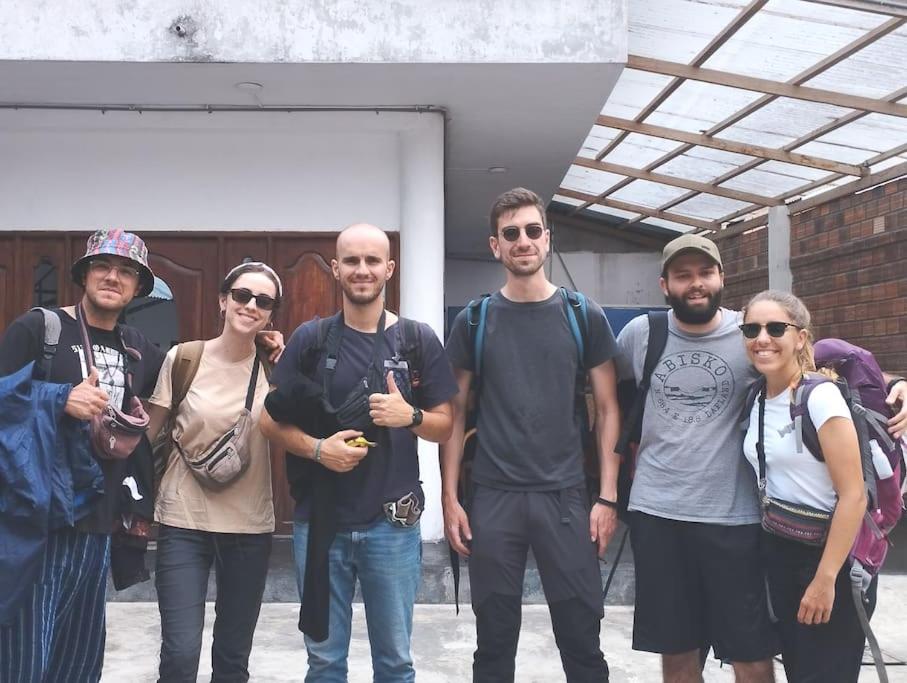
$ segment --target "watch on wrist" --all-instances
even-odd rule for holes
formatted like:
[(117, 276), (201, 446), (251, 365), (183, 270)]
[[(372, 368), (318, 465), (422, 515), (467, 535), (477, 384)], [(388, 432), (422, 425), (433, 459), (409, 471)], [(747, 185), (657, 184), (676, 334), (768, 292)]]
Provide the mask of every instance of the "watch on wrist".
[(423, 411), (417, 407), (413, 407), (412, 420), (410, 427), (417, 427), (421, 425), (423, 421)]

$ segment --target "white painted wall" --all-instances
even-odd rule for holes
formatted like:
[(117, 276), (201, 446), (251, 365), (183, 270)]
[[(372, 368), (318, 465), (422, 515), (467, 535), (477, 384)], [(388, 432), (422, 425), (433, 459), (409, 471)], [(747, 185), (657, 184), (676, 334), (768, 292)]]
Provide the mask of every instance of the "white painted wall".
[(0, 4), (0, 59), (131, 61), (268, 62), (579, 62), (591, 63), (624, 61), (627, 43), (627, 0), (453, 0), (426, 2), (422, 0), (306, 0), (300, 3), (283, 0), (83, 0), (52, 7), (53, 3), (24, 0), (6, 0)]
[(401, 195), (399, 167), (399, 133), (424, 115), (400, 113), (333, 113), (281, 114), (270, 113), (154, 114), (79, 112), (0, 112), (0, 229), (88, 229), (108, 225), (125, 225), (138, 230), (332, 230), (356, 221), (367, 221), (396, 231), (401, 223)]

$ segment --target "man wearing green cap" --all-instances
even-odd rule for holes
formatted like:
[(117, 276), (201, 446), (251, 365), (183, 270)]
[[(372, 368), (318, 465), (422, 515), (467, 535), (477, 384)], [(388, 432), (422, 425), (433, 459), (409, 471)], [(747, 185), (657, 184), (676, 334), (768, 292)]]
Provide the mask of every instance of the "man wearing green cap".
[[(670, 683), (701, 682), (702, 653), (712, 648), (717, 658), (732, 662), (737, 681), (765, 683), (773, 680), (772, 656), (779, 652), (769, 617), (758, 549), (761, 517), (755, 480), (742, 453), (743, 434), (739, 422), (750, 383), (758, 376), (749, 362), (739, 329), (740, 313), (721, 307), (724, 279), (722, 260), (716, 244), (701, 235), (684, 234), (664, 246), (660, 286), (670, 306), (667, 344), (651, 376), (629, 504), (636, 580), (633, 649), (662, 654), (663, 679)], [(618, 335), (618, 376), (641, 382), (649, 335), (647, 315), (632, 320)], [(907, 384), (900, 382), (890, 395), (902, 405), (897, 425), (907, 423)]]
[[(121, 489), (130, 459), (103, 459), (84, 448), (84, 438), (68, 452), (56, 455), (54, 474), (63, 471), (72, 483), (68, 487), (53, 479), (49, 515), (40, 539), (30, 538), (34, 553), (15, 567), (2, 567), (11, 580), (16, 573), (15, 601), (5, 600), (0, 611), (0, 679), (5, 683), (41, 681), (98, 681), (101, 673), (105, 636), (106, 584), (110, 553), (110, 534), (120, 516)], [(133, 396), (148, 396), (154, 386), (164, 354), (137, 331), (116, 321), (134, 297), (149, 294), (155, 278), (148, 266), (146, 244), (137, 236), (119, 229), (101, 229), (89, 238), (85, 255), (72, 264), (72, 279), (85, 291), (78, 305), (52, 309), (48, 319), (42, 310), (32, 310), (12, 322), (0, 343), (0, 376), (10, 375), (36, 360), (34, 376), (68, 391), (57, 426), (84, 424), (105, 410), (108, 404), (126, 411)], [(45, 323), (58, 317), (60, 332), (55, 354), (48, 360), (45, 348)], [(95, 366), (89, 368), (76, 316), (77, 307), (86, 324)], [(59, 499), (70, 502), (72, 526), (54, 516), (54, 506)], [(151, 458), (145, 438), (131, 458), (142, 452)], [(72, 491), (77, 480), (93, 482), (83, 490)], [(77, 462), (82, 451), (88, 456)], [(7, 517), (4, 529), (12, 524)]]

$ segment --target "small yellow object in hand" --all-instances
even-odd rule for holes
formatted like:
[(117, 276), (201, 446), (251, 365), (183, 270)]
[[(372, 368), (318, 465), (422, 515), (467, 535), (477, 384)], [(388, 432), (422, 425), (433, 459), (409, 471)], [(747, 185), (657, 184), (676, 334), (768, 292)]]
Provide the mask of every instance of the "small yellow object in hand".
[(345, 442), (347, 446), (365, 448), (373, 447), (377, 446), (378, 443), (367, 440), (364, 436), (360, 436), (353, 439), (350, 439)]

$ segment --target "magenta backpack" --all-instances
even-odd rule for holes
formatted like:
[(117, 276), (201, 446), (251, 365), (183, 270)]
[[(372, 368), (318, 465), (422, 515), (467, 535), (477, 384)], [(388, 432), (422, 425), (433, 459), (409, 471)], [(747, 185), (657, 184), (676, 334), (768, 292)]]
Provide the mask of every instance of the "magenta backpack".
[[(816, 367), (834, 369), (839, 378), (835, 381), (850, 409), (859, 440), (868, 507), (850, 553), (852, 592), (856, 609), (870, 645), (881, 681), (887, 681), (878, 644), (870, 628), (864, 607), (865, 593), (873, 577), (880, 572), (890, 546), (889, 535), (902, 516), (903, 504), (901, 489), (905, 473), (903, 448), (901, 440), (893, 440), (887, 430), (887, 422), (893, 413), (885, 401), (888, 391), (881, 369), (870, 352), (840, 339), (819, 340), (814, 347)], [(818, 384), (832, 380), (820, 375), (810, 374), (801, 381), (791, 401), (791, 416), (794, 422), (798, 451), (805, 444), (817, 458), (822, 458), (817, 432), (809, 417), (807, 406), (809, 394)]]

